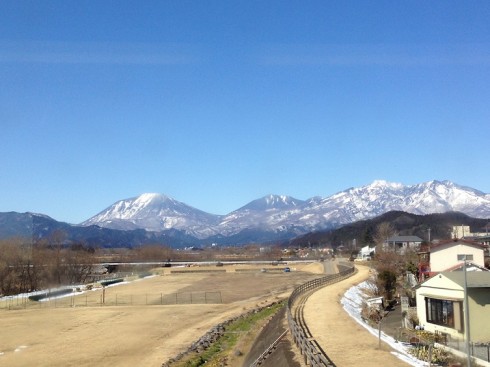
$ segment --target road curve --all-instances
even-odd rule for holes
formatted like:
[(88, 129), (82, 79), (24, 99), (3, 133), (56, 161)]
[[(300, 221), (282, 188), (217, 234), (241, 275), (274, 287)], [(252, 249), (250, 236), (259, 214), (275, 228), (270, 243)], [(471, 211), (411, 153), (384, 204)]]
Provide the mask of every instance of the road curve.
[(367, 279), (369, 275), (369, 268), (362, 266), (357, 266), (359, 270), (355, 275), (343, 281), (321, 288), (308, 297), (304, 309), (304, 319), (313, 336), (337, 367), (349, 367), (353, 366), (374, 367), (384, 366), (397, 367), (405, 367), (410, 365), (392, 355), (390, 347), (383, 344), (380, 350), (378, 346), (378, 339), (371, 334), (348, 315), (341, 306), (340, 301), (344, 293), (351, 287)]

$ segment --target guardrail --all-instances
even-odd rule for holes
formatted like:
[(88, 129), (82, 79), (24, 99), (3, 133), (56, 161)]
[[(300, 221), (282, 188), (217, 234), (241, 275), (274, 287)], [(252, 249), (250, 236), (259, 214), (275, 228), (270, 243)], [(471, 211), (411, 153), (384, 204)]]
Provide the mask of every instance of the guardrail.
[(304, 306), (307, 299), (313, 290), (341, 281), (351, 276), (358, 271), (353, 266), (336, 274), (330, 275), (310, 281), (296, 288), (292, 293), (288, 300), (287, 313), (289, 328), (294, 341), (300, 350), (306, 364), (313, 367), (335, 367), (335, 364), (329, 358), (325, 352), (313, 337), (310, 332), (304, 320), (303, 313)]

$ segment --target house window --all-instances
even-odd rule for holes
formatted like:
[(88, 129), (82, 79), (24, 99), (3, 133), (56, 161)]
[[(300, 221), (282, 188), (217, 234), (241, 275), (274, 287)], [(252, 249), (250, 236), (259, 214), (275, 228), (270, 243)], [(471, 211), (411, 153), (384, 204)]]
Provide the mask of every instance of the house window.
[(426, 316), (427, 322), (434, 324), (455, 328), (455, 319), (453, 303), (458, 303), (452, 301), (444, 300), (429, 298), (425, 298), (426, 306)]
[(457, 260), (459, 261), (470, 260), (472, 261), (473, 259), (473, 254), (458, 254), (457, 256)]

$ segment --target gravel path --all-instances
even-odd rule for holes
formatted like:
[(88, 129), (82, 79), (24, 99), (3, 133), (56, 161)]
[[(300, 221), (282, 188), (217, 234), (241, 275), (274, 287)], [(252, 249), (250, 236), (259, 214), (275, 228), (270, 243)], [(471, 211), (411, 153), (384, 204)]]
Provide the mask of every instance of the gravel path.
[(322, 288), (311, 295), (307, 300), (304, 311), (305, 320), (312, 334), (337, 367), (350, 367), (354, 366), (371, 367), (387, 366), (394, 367), (405, 367), (409, 365), (394, 356), (390, 347), (384, 344), (379, 348), (377, 339), (348, 315), (341, 306), (340, 300), (347, 289), (367, 279), (369, 275), (369, 268), (358, 266), (358, 273), (344, 281)]

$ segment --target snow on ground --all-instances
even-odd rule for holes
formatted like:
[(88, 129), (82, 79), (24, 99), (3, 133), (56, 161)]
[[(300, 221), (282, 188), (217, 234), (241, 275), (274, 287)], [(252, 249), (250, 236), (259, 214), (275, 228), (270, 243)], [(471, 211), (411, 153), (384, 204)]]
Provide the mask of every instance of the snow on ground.
[[(32, 296), (67, 289), (72, 289), (75, 291), (73, 293), (69, 293), (56, 296), (47, 297), (43, 299), (39, 300), (39, 302), (47, 302), (52, 300), (70, 297), (83, 294), (87, 291), (99, 291), (104, 287), (99, 286), (89, 289), (84, 285), (71, 285), (57, 288), (53, 288), (14, 295), (10, 296), (6, 296), (0, 297), (0, 302), (5, 301), (3, 302), (11, 301), (19, 299), (26, 299)], [(120, 282), (107, 285), (106, 288), (119, 286), (131, 283), (131, 281), (124, 280)], [(144, 277), (133, 280), (133, 282), (154, 277), (156, 275), (150, 275)]]
[[(370, 288), (370, 283), (366, 281), (356, 286), (350, 288), (344, 295), (341, 300), (341, 303), (345, 311), (356, 321), (370, 332), (373, 336), (378, 337), (378, 330), (372, 327), (362, 320), (361, 316), (361, 312), (363, 301), (368, 298), (363, 290)], [(382, 330), (381, 335), (381, 340), (395, 350), (392, 352), (395, 356), (409, 364), (416, 367), (424, 367), (429, 365), (427, 363), (417, 359), (408, 353), (410, 345), (406, 343), (397, 342), (394, 338), (385, 334)]]

